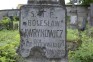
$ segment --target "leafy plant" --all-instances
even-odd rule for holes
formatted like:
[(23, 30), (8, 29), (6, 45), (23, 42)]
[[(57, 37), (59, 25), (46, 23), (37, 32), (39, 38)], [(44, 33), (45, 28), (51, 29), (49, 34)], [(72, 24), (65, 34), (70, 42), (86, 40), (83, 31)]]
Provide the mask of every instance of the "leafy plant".
[(81, 32), (82, 38), (81, 36), (82, 43), (80, 47), (75, 51), (69, 51), (69, 59), (70, 61), (68, 62), (93, 62), (93, 38), (87, 35), (86, 34), (86, 30), (85, 32)]
[(18, 47), (19, 43), (20, 37), (18, 33), (18, 31), (14, 31), (2, 30), (4, 31), (0, 31), (0, 62), (16, 62), (16, 56), (17, 58), (16, 49)]
[(7, 29), (9, 29), (9, 23), (12, 21), (7, 17), (3, 17), (3, 20), (0, 21), (0, 24)]
[(79, 38), (78, 37), (78, 31), (77, 30), (67, 29), (67, 41), (71, 41), (69, 42), (73, 41), (71, 42), (77, 42)]
[(93, 0), (80, 0), (80, 3), (81, 1), (83, 5), (91, 5), (89, 4), (93, 3)]

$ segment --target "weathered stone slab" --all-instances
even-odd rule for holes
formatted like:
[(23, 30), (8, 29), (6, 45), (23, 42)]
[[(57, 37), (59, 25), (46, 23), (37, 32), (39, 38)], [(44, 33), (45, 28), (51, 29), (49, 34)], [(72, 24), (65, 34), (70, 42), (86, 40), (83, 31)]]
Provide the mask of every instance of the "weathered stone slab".
[(91, 13), (90, 13), (93, 18), (93, 4), (90, 4), (90, 8), (91, 12), (90, 10)]
[[(26, 59), (23, 59), (27, 62), (68, 62), (66, 60), (67, 56), (66, 45), (66, 26), (65, 15), (66, 17), (65, 13), (66, 13), (64, 8), (62, 6), (58, 5), (41, 5), (43, 6), (39, 5), (24, 5), (21, 9), (21, 16), (20, 27), (21, 39), (21, 43), (19, 51), (20, 55)], [(64, 60), (62, 61), (62, 59), (66, 59)]]
[(89, 20), (90, 26), (93, 26), (93, 4), (91, 4), (90, 7), (90, 22)]

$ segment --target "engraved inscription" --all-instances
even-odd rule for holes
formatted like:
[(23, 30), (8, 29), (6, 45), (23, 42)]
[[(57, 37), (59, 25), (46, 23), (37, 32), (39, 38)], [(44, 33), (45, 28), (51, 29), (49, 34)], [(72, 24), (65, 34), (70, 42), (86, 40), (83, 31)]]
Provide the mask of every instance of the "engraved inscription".
[[(21, 41), (21, 55), (24, 57), (30, 57), (30, 55), (35, 56), (39, 57), (38, 56), (39, 52), (35, 51), (34, 47), (35, 48), (39, 50), (37, 51), (41, 51), (42, 49), (43, 53), (41, 54), (45, 54), (41, 56), (44, 56), (45, 55), (48, 58), (60, 58), (64, 57), (66, 53), (65, 44), (66, 43), (65, 40), (65, 33), (66, 35), (65, 28), (65, 10), (60, 7), (47, 7), (49, 8), (45, 7), (40, 9), (36, 7), (28, 7), (28, 6), (24, 9), (21, 8), (21, 20), (20, 25)], [(29, 11), (28, 12), (26, 15), (25, 11)]]

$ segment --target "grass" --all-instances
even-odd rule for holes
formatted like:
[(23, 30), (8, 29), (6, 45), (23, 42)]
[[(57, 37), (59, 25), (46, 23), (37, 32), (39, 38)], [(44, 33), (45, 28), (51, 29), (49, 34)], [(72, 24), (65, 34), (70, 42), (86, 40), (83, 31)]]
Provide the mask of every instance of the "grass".
[(2, 30), (4, 31), (0, 31), (0, 62), (16, 62), (16, 54), (17, 56), (16, 52), (17, 46), (18, 48), (20, 38), (19, 33), (18, 31), (14, 31), (12, 30), (10, 31), (6, 30)]
[(78, 36), (78, 31), (77, 30), (67, 29), (67, 41), (70, 42), (75, 42), (79, 39)]
[[(0, 62), (16, 62), (16, 56), (17, 58), (16, 50), (19, 45), (20, 39), (19, 32), (16, 30), (9, 30), (11, 31), (7, 30), (4, 30), (0, 31)], [(78, 36), (78, 34), (77, 30), (73, 30), (69, 29), (67, 31), (67, 40), (70, 41), (76, 41), (78, 38), (77, 34)]]
[[(16, 30), (9, 30), (11, 31), (7, 30), (3, 30), (1, 31), (0, 32), (0, 62), (16, 62), (16, 57), (17, 53), (16, 55), (16, 50), (19, 45), (20, 39), (19, 32)], [(76, 33), (73, 33), (77, 31), (73, 30), (75, 31), (69, 29), (68, 32), (67, 38), (69, 41), (73, 41), (77, 39), (78, 37), (77, 38)]]
[(0, 31), (0, 46), (5, 46), (1, 44), (7, 44), (17, 42), (19, 42), (19, 38), (20, 39), (18, 31), (15, 31), (11, 30), (13, 31), (3, 30), (4, 31)]

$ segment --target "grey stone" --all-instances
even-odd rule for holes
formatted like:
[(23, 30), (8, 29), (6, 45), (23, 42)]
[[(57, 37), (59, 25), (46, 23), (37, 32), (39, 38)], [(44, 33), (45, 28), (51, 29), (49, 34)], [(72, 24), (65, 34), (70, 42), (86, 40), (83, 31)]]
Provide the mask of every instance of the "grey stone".
[(20, 10), (21, 14), (20, 29), (21, 41), (20, 48), (19, 46), (18, 53), (25, 59), (22, 61), (29, 62), (67, 62), (67, 56), (66, 41), (66, 20), (65, 22), (66, 15), (66, 10), (64, 6), (58, 5), (47, 5), (49, 4), (42, 5), (44, 4), (40, 5), (38, 4), (34, 4), (32, 5), (25, 5), (21, 7), (21, 12)]

